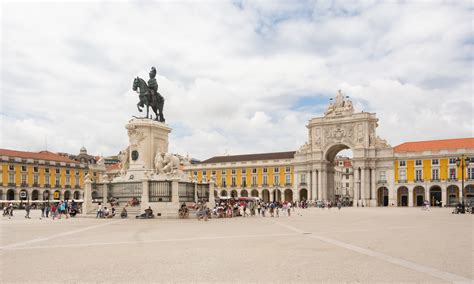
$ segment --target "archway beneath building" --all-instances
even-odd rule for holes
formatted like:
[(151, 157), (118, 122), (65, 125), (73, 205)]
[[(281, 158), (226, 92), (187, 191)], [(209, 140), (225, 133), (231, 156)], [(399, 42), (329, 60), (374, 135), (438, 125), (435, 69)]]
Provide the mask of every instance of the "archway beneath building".
[(251, 196), (254, 197), (259, 197), (259, 193), (258, 190), (254, 189), (251, 191)]
[(446, 204), (444, 205), (451, 206), (457, 206), (455, 205), (459, 203), (459, 188), (455, 185), (449, 185), (447, 188), (446, 195), (447, 193)]
[(308, 199), (308, 193), (307, 189), (303, 188), (301, 190), (300, 188), (299, 195), (299, 201), (304, 201)]
[(68, 190), (67, 189), (64, 193), (64, 200), (70, 200), (70, 198), (71, 192)]
[(402, 186), (398, 188), (397, 193), (397, 206), (405, 207), (408, 206), (408, 188), (404, 186)]
[(97, 191), (92, 191), (91, 196), (92, 200), (94, 201), (98, 198), (98, 194)]
[(284, 192), (284, 200), (288, 202), (292, 202), (293, 200), (293, 191), (290, 189), (286, 189)]
[(232, 195), (229, 195), (233, 198), (234, 198), (238, 197), (238, 193), (237, 190), (232, 190), (230, 194)]
[(262, 192), (262, 198), (264, 202), (269, 202), (270, 200), (270, 194), (269, 190), (265, 189)]
[(49, 190), (45, 190), (43, 193), (43, 200), (50, 200), (50, 192)]
[(468, 184), (470, 185), (465, 186), (464, 193), (464, 200), (465, 204), (469, 205), (474, 204), (474, 185), (472, 184)]
[(326, 192), (323, 191), (321, 196), (323, 200), (327, 200), (335, 202), (340, 201), (344, 199), (349, 200), (353, 199), (353, 169), (352, 164), (353, 152), (348, 144), (342, 143), (338, 143), (330, 146), (325, 153), (326, 171), (327, 179)]
[(414, 202), (413, 206), (423, 206), (423, 205), (425, 198), (425, 191), (424, 187), (420, 186), (416, 186), (413, 191), (413, 202)]
[(31, 200), (39, 200), (39, 191), (37, 190), (33, 190), (31, 196)]
[(248, 197), (248, 191), (244, 189), (245, 190), (241, 190), (241, 197)]
[(15, 194), (13, 189), (9, 189), (7, 192), (6, 196), (7, 198), (7, 200), (14, 200)]
[(275, 189), (273, 192), (273, 201), (277, 201), (277, 202), (281, 201), (281, 191), (279, 189)]
[(73, 197), (74, 195), (74, 199), (77, 200), (81, 199), (80, 196), (80, 192), (79, 191), (75, 191)]
[(385, 207), (388, 206), (389, 202), (389, 191), (387, 187), (380, 187), (377, 191), (377, 206), (381, 207)]
[(20, 191), (20, 200), (28, 200), (29, 198), (28, 191), (25, 189), (24, 189)]
[(227, 191), (226, 190), (222, 190), (220, 196), (225, 197), (227, 196)]
[(429, 199), (431, 206), (441, 206), (442, 197), (442, 193), (441, 188), (440, 186), (435, 185), (430, 188), (429, 193), (430, 194)]

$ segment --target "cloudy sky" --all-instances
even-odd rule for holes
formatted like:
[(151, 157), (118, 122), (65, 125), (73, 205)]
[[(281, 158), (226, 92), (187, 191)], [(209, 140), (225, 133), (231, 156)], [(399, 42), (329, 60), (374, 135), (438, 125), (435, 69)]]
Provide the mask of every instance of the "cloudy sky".
[(329, 100), (340, 89), (353, 100), (356, 110), (376, 112), (380, 120), (377, 134), (393, 145), (409, 141), (473, 136), (473, 35), (472, 24), (473, 8), (470, 1), (225, 1), (116, 2), (78, 2), (71, 4), (55, 2), (24, 2), (12, 1), (1, 4), (1, 53), (0, 148), (37, 151), (45, 149), (46, 139), (48, 150), (76, 153), (83, 144), (91, 154), (113, 155), (128, 145), (124, 124), (134, 115), (139, 115), (135, 106), (139, 98), (131, 89), (133, 78), (137, 76), (147, 79), (150, 66), (157, 66), (159, 90), (165, 98), (165, 116), (173, 131), (170, 137), (170, 150), (202, 159), (215, 155), (295, 150), (306, 141), (306, 123), (312, 117), (322, 115)]

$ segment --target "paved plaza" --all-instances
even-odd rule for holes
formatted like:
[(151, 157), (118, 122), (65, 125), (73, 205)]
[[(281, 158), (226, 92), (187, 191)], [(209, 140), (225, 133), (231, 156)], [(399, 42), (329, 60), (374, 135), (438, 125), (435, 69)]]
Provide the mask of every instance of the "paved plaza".
[(39, 218), (39, 211), (34, 211), (31, 219), (24, 219), (22, 211), (15, 211), (13, 219), (1, 218), (1, 268), (2, 282), (171, 282), (286, 282), (423, 282), (427, 283), (448, 282), (470, 282), (473, 278), (473, 215), (451, 215), (451, 209), (434, 208), (427, 212), (417, 208), (366, 208), (312, 209), (297, 209), (291, 217), (240, 217), (229, 219), (212, 219), (206, 222), (192, 218), (185, 220), (171, 219), (133, 220), (80, 218), (55, 220)]

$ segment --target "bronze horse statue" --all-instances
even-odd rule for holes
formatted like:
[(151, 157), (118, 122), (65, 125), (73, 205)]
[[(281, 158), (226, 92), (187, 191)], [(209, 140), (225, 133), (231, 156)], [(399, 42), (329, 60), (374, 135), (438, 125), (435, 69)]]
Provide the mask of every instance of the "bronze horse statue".
[(133, 82), (132, 90), (137, 92), (139, 95), (139, 101), (137, 104), (137, 108), (141, 113), (143, 107), (146, 107), (146, 118), (153, 118), (149, 116), (149, 107), (151, 107), (156, 116), (156, 120), (161, 122), (165, 122), (165, 119), (163, 115), (164, 98), (160, 94), (160, 93), (149, 88), (145, 81), (137, 76)]

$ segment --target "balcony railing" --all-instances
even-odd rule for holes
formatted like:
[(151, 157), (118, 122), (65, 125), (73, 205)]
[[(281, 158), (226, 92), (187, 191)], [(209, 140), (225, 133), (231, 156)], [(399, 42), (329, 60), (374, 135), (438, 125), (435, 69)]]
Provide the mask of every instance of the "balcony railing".
[(21, 187), (26, 187), (29, 185), (25, 182), (22, 182), (21, 185)]
[(34, 187), (38, 187), (41, 186), (37, 183), (33, 183), (32, 187), (33, 186)]
[(425, 181), (422, 179), (417, 179), (416, 178), (415, 183), (421, 183)]
[(453, 177), (449, 177), (448, 180), (448, 181), (455, 182), (457, 181), (457, 178), (452, 176)]
[(399, 178), (398, 183), (407, 183), (407, 180), (405, 179), (400, 179)]
[(80, 189), (80, 185), (76, 184), (74, 188), (76, 189)]
[(263, 183), (262, 186), (268, 186), (268, 183)]
[(46, 188), (50, 188), (51, 186), (51, 184), (45, 184), (44, 187)]
[(308, 184), (305, 182), (300, 182), (301, 187), (302, 186), (306, 186)]
[(385, 180), (379, 180), (378, 179), (377, 184), (385, 184), (388, 182)]
[(67, 189), (71, 188), (71, 185), (65, 185), (65, 188), (69, 188)]
[(285, 186), (291, 186), (291, 183), (285, 183)]
[(8, 186), (16, 186), (16, 183), (8, 183)]
[(440, 179), (438, 178), (433, 178), (432, 177), (431, 182), (440, 182)]

